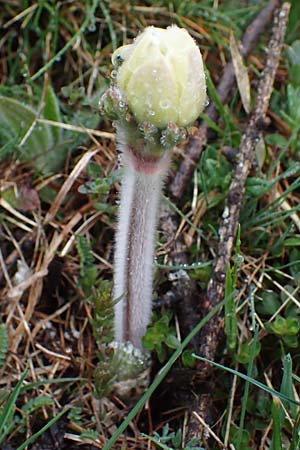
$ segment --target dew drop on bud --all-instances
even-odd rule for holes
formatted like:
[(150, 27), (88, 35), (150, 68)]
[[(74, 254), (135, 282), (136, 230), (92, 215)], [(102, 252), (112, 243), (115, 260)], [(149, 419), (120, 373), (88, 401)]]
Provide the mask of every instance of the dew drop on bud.
[(159, 104), (159, 106), (163, 109), (169, 109), (170, 105), (170, 101), (167, 99), (163, 99), (165, 100), (161, 100)]
[(117, 70), (112, 70), (111, 74), (111, 78), (113, 79), (116, 79), (117, 77)]

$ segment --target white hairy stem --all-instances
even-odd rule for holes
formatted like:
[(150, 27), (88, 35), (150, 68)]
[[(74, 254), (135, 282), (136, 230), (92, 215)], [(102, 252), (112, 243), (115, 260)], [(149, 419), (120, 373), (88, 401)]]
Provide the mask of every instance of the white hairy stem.
[(129, 146), (120, 144), (122, 152), (124, 171), (121, 190), (118, 226), (116, 237), (114, 287), (114, 297), (117, 301), (115, 308), (115, 339), (122, 342), (129, 341), (137, 348), (142, 348), (141, 339), (145, 333), (151, 317), (152, 299), (153, 257), (154, 259), (155, 236), (158, 214), (159, 204), (164, 177), (169, 165), (169, 155), (165, 154), (161, 159), (154, 158), (148, 159), (142, 156)]

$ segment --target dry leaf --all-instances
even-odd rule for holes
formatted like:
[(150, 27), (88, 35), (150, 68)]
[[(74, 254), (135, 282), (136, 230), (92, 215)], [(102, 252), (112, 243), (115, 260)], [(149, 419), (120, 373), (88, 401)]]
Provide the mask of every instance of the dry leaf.
[(230, 37), (230, 49), (236, 78), (238, 87), (243, 105), (244, 109), (248, 114), (250, 111), (250, 83), (247, 69), (244, 64), (243, 59), (239, 50), (238, 44), (231, 32)]
[(264, 164), (266, 153), (266, 148), (264, 140), (262, 136), (261, 135), (255, 149), (257, 162), (260, 169), (262, 169), (263, 164)]

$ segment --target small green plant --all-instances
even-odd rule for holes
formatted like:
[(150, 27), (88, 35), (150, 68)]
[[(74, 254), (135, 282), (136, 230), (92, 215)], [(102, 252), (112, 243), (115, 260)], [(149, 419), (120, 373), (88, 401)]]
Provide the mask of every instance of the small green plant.
[(81, 426), (83, 422), (82, 421), (82, 408), (79, 406), (73, 406), (68, 413), (68, 419), (72, 422), (79, 426)]
[[(163, 363), (169, 356), (172, 349), (177, 349), (180, 345), (180, 343), (176, 336), (176, 332), (174, 326), (171, 325), (172, 315), (172, 311), (168, 311), (159, 317), (154, 317), (152, 324), (148, 328), (146, 333), (142, 340), (143, 345), (145, 349), (152, 351), (155, 353), (160, 363)], [(185, 349), (181, 355), (181, 362), (184, 367), (191, 368), (195, 366), (195, 360), (191, 353), (193, 353), (191, 349)]]
[(80, 274), (79, 283), (83, 290), (88, 297), (91, 293), (91, 292), (95, 285), (97, 279), (98, 273), (97, 268), (95, 264), (90, 243), (86, 236), (80, 235), (76, 235), (76, 244), (77, 248), (80, 258)]
[(143, 344), (144, 348), (155, 352), (160, 362), (163, 363), (166, 359), (169, 354), (168, 349), (175, 349), (179, 346), (179, 342), (175, 335), (175, 330), (170, 324), (172, 317), (172, 313), (167, 312), (157, 320), (154, 320), (152, 325), (149, 326), (145, 335), (142, 339)]
[(96, 209), (109, 215), (109, 216), (115, 213), (115, 206), (109, 204), (108, 199), (108, 194), (113, 184), (120, 180), (120, 172), (117, 170), (108, 175), (104, 174), (102, 168), (97, 164), (91, 162), (87, 167), (87, 176), (89, 177), (89, 181), (79, 187), (78, 191), (79, 193), (89, 195), (93, 201)]
[(200, 443), (200, 439), (194, 438), (188, 442), (182, 448), (182, 432), (179, 428), (176, 433), (170, 430), (169, 424), (166, 424), (162, 430), (162, 434), (157, 433), (159, 432), (154, 432), (152, 437), (145, 434), (141, 434), (155, 444), (157, 448), (167, 450), (204, 450), (204, 448), (196, 445)]
[(114, 302), (112, 298), (112, 284), (110, 281), (101, 279), (98, 283), (97, 289), (92, 289), (91, 294), (88, 300), (91, 305), (93, 309), (93, 316), (91, 322), (92, 327), (94, 336), (98, 347), (99, 348), (104, 344), (110, 343), (113, 339), (113, 312)]
[(281, 337), (281, 338), (286, 345), (291, 348), (297, 348), (299, 344), (298, 345), (298, 340), (297, 335), (299, 335), (300, 327), (300, 319), (295, 317), (288, 317), (286, 318), (278, 314), (275, 319), (271, 324), (265, 324), (270, 333), (273, 333)]
[(116, 378), (116, 364), (113, 363), (114, 357), (114, 349), (109, 347), (108, 345), (113, 339), (113, 316), (114, 318), (113, 308), (114, 304), (112, 298), (112, 283), (106, 280), (99, 280), (97, 288), (90, 289), (90, 295), (88, 300), (92, 307), (93, 311), (91, 323), (93, 332), (97, 346), (97, 355), (98, 361), (97, 366), (94, 372), (94, 382), (96, 395), (100, 398), (110, 393), (114, 382)]

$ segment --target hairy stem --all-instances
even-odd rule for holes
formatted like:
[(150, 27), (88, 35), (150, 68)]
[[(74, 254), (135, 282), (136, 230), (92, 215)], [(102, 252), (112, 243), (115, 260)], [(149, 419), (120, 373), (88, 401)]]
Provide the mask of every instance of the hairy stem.
[(163, 183), (163, 179), (169, 164), (169, 153), (159, 158), (157, 157), (143, 155), (127, 144), (120, 144), (123, 158), (124, 172), (121, 190), (118, 229), (116, 234), (114, 296), (118, 300), (115, 309), (115, 338), (119, 341), (129, 341), (138, 348), (142, 347), (141, 339), (145, 333), (151, 316), (153, 260), (155, 243), (155, 235), (158, 213), (159, 202)]

